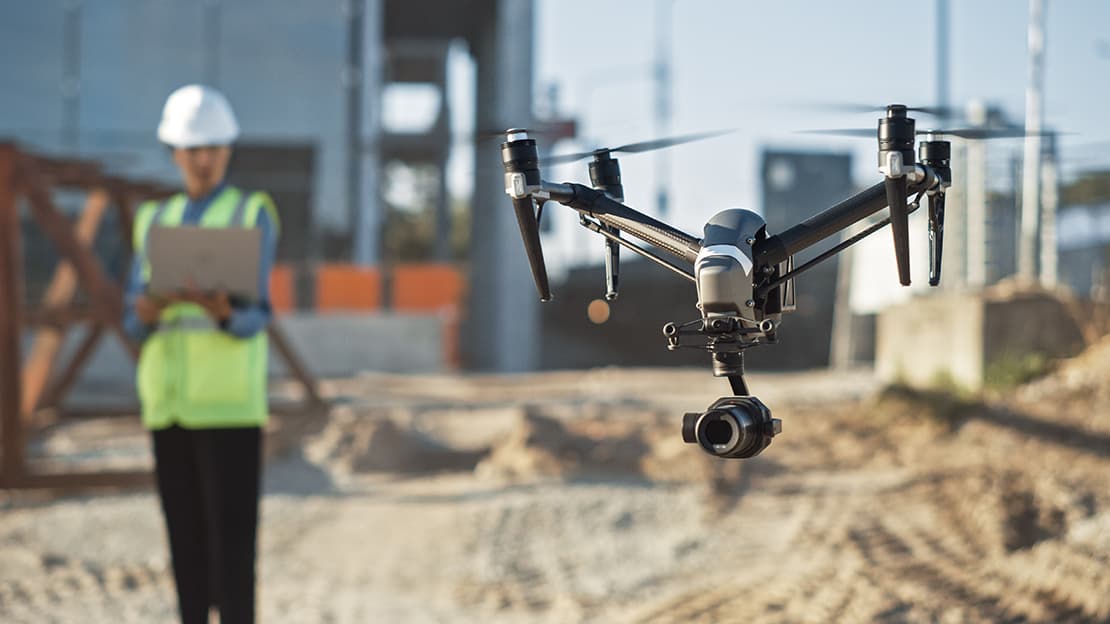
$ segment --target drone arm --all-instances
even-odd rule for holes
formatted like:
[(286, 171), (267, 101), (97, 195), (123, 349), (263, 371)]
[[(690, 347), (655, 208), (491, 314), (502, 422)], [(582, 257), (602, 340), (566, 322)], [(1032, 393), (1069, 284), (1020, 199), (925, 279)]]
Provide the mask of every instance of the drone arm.
[(673, 227), (637, 211), (611, 198), (603, 192), (578, 184), (551, 184), (544, 182), (543, 190), (550, 193), (550, 198), (595, 218), (606, 225), (616, 228), (627, 234), (652, 245), (692, 264), (696, 259), (701, 247), (698, 239)]
[[(761, 298), (766, 296), (770, 291), (810, 269), (885, 227), (891, 224), (891, 219), (888, 217), (872, 225), (832, 247), (807, 262), (772, 280), (764, 283), (756, 289), (755, 294)], [(916, 211), (918, 204), (912, 202), (907, 208), (907, 214), (911, 214)]]
[(584, 219), (582, 224), (589, 230), (599, 234), (609, 242), (627, 248), (637, 254), (659, 265), (692, 282), (697, 282), (694, 274), (689, 270), (681, 267), (670, 261), (619, 236), (603, 225)]
[[(837, 235), (843, 230), (888, 206), (885, 181), (872, 186), (816, 215), (775, 235), (756, 242), (754, 250), (757, 263), (767, 266), (773, 266), (827, 238)], [(931, 169), (918, 165), (909, 177), (908, 192), (914, 194), (930, 188), (939, 181)]]

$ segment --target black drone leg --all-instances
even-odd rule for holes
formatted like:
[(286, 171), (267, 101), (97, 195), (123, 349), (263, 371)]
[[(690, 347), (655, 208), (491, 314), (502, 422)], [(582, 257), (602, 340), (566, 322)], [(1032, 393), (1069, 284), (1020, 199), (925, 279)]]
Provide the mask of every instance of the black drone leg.
[(714, 375), (718, 377), (727, 377), (734, 395), (741, 396), (746, 396), (750, 394), (746, 383), (743, 378), (744, 372), (744, 358), (742, 352), (718, 352), (713, 354), (713, 365)]
[(750, 393), (742, 374), (736, 375), (729, 375), (728, 378), (733, 394), (737, 396), (750, 396)]

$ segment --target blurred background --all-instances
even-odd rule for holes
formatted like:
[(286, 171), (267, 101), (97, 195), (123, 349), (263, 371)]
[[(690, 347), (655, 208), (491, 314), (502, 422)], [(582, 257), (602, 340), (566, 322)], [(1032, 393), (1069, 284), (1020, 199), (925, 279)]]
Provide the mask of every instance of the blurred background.
[[(330, 370), (462, 368), (505, 372), (611, 364), (650, 365), (696, 364), (696, 354), (672, 354), (648, 339), (666, 321), (693, 318), (693, 291), (654, 268), (629, 257), (623, 298), (613, 303), (604, 328), (585, 322), (587, 304), (602, 293), (601, 240), (579, 226), (574, 212), (553, 205), (546, 213), (544, 241), (559, 295), (549, 307), (533, 302), (501, 187), (497, 130), (534, 126), (548, 155), (714, 129), (736, 129), (732, 135), (647, 155), (623, 158), (627, 203), (697, 235), (708, 216), (728, 207), (745, 207), (763, 213), (774, 233), (877, 181), (874, 140), (801, 134), (811, 128), (871, 127), (886, 103), (946, 108), (946, 116), (920, 115), (918, 128), (1035, 126), (1049, 133), (1042, 138), (957, 142), (943, 291), (974, 292), (1020, 274), (1049, 289), (1065, 288), (1079, 298), (1099, 298), (1105, 290), (1107, 127), (1102, 121), (1103, 77), (1110, 68), (1110, 36), (1101, 26), (1107, 9), (1099, 2), (1042, 8), (1038, 30), (1045, 45), (1030, 49), (1030, 7), (941, 3), (899, 23), (897, 54), (859, 43), (882, 37), (881, 5), (761, 7), (707, 2), (607, 3), (352, 3), (153, 2), (92, 4), (60, 1), (9, 7), (5, 22), (3, 135), (36, 154), (95, 161), (103, 172), (174, 187), (177, 173), (153, 134), (166, 93), (185, 83), (206, 82), (227, 92), (244, 126), (232, 171), (233, 182), (273, 193), (285, 225), (274, 280), (275, 302), (298, 333), (319, 313), (383, 317), (436, 312), (450, 348), (430, 358), (393, 357), (409, 334), (363, 319), (377, 348), (330, 349)], [(843, 363), (874, 359), (874, 317), (886, 306), (925, 293), (926, 238), (917, 226), (914, 287), (898, 288), (882, 233), (862, 244), (837, 293), (838, 261), (800, 280), (801, 307), (783, 348), (750, 359), (755, 367), (792, 368), (828, 365), (833, 310), (843, 310)], [(49, 247), (32, 243), (28, 295), (39, 293), (52, 270)], [(547, 179), (587, 181), (585, 162), (546, 168)], [(1042, 184), (1027, 198), (1025, 150), (1033, 148)], [(118, 275), (118, 243), (104, 240), (98, 248)]]
[[(833, 622), (856, 605), (863, 620), (1109, 617), (1106, 581), (1082, 567), (1108, 564), (1104, 495), (1084, 488), (1106, 467), (1110, 377), (1110, 4), (1096, 0), (979, 3), (932, 0), (896, 11), (889, 3), (727, 2), (723, 0), (83, 0), (5, 2), (0, 8), (0, 209), (13, 216), (0, 232), (5, 248), (1, 323), (7, 348), (1, 374), (5, 482), (11, 488), (141, 484), (149, 459), (135, 421), (133, 346), (118, 338), (118, 291), (131, 255), (127, 232), (138, 201), (165, 196), (180, 187), (166, 147), (157, 144), (155, 129), (166, 97), (175, 87), (199, 81), (223, 90), (244, 131), (234, 150), (230, 180), (272, 194), (284, 225), (272, 280), (276, 420), (271, 434), (273, 535), (298, 535), (327, 515), (314, 496), (385, 491), (401, 508), (418, 499), (453, 514), (469, 497), (491, 495), (498, 510), (533, 502), (528, 488), (505, 500), (489, 493), (521, 478), (620, 475), (587, 493), (557, 490), (587, 517), (596, 502), (613, 521), (562, 538), (589, 543), (588, 535), (624, 531), (627, 549), (645, 556), (646, 536), (662, 530), (669, 549), (640, 560), (624, 551), (578, 560), (553, 581), (558, 564), (510, 565), (514, 551), (546, 558), (558, 544), (532, 542), (519, 528), (519, 543), (478, 571), (429, 564), (421, 575), (476, 576), (471, 585), (446, 583), (435, 601), (374, 576), (376, 601), (409, 594), (411, 601), (367, 611), (352, 582), (351, 594), (329, 608), (302, 601), (304, 620), (468, 621), (499, 614), (505, 621), (571, 621), (639, 615), (644, 621), (724, 621), (741, 611), (685, 611), (689, 582), (677, 580), (709, 559), (703, 525), (679, 526), (650, 513), (642, 527), (637, 506), (704, 504), (740, 522), (738, 494), (780, 473), (821, 490), (804, 470), (833, 471), (823, 477), (845, 492), (861, 492), (860, 508), (884, 502), (877, 492), (905, 483), (937, 482), (898, 472), (946, 439), (943, 455), (957, 465), (997, 431), (1007, 432), (998, 456), (1018, 454), (1029, 439), (1056, 449), (1042, 453), (1057, 465), (1091, 468), (1045, 486), (1009, 464), (974, 469), (940, 497), (992, 491), (992, 511), (973, 506), (926, 527), (865, 528), (853, 539), (854, 516), (839, 515), (820, 526), (831, 542), (856, 544), (859, 565), (904, 561), (881, 532), (906, 531), (918, 557), (944, 559), (948, 546), (926, 545), (946, 524), (996, 518), (967, 542), (950, 544), (996, 566), (981, 576), (1007, 583), (1036, 582), (1011, 570), (1043, 564), (1068, 571), (1080, 597), (1058, 595), (1056, 585), (1028, 604), (983, 589), (984, 596), (954, 599), (954, 612), (903, 596), (932, 578), (891, 572), (907, 586), (848, 576), (874, 590), (796, 611), (807, 584), (842, 573), (828, 567), (794, 569), (779, 580), (795, 589), (756, 603), (747, 616)], [(746, 363), (783, 408), (816, 428), (750, 464), (762, 469), (725, 468), (684, 448), (654, 446), (654, 426), (677, 438), (676, 418), (726, 393), (724, 381), (711, 379), (704, 352), (668, 352), (660, 327), (697, 318), (696, 293), (685, 281), (626, 253), (619, 299), (604, 302), (603, 242), (560, 205), (548, 204), (541, 223), (555, 301), (541, 305), (536, 296), (501, 175), (498, 132), (530, 128), (543, 156), (711, 130), (732, 134), (621, 160), (626, 204), (699, 237), (705, 221), (718, 211), (739, 206), (761, 212), (774, 234), (879, 181), (875, 140), (805, 133), (808, 129), (873, 128), (888, 103), (940, 108), (939, 113), (916, 115), (918, 129), (1026, 130), (1027, 138), (954, 141), (941, 286), (930, 288), (924, 214), (911, 218), (912, 286), (898, 286), (889, 231), (884, 229), (797, 279), (798, 310), (784, 319), (780, 345), (753, 350)], [(164, 561), (109, 548), (88, 555), (41, 554), (32, 525), (58, 522), (48, 541), (75, 530), (63, 517), (38, 517), (13, 493), (0, 499), (4, 541), (34, 555), (8, 564), (33, 589), (59, 582), (54, 569), (136, 575), (137, 612), (153, 620), (168, 589)], [(18, 597), (33, 592), (0, 572), (0, 614), (78, 613), (86, 595), (54, 602)], [(483, 507), (467, 545), (483, 552), (502, 530)], [(858, 415), (910, 414), (880, 444)], [(831, 422), (844, 424), (819, 443), (817, 421), (806, 421), (807, 405), (836, 405)], [(585, 161), (544, 168), (547, 180), (589, 183)], [(382, 531), (404, 526), (386, 503), (359, 502)], [(89, 511), (106, 527), (133, 510), (127, 497)], [(660, 611), (640, 610), (654, 591), (683, 596)], [(1036, 419), (1045, 405), (1067, 405), (1056, 429)], [(563, 450), (536, 449), (535, 431), (569, 442)], [(860, 484), (841, 482), (843, 467), (870, 466)], [(300, 590), (274, 568), (262, 575), (294, 595)], [(156, 516), (138, 522), (159, 553)], [(784, 493), (768, 494), (750, 519), (777, 507)], [(890, 458), (827, 448), (887, 447)], [(805, 501), (813, 515), (833, 504), (826, 494)], [(631, 581), (637, 563), (669, 571)], [(1101, 517), (1069, 547), (1068, 529)], [(627, 491), (628, 477), (663, 490)], [(1026, 551), (1039, 539), (1056, 540), (1046, 552)], [(394, 482), (396, 474), (452, 476)], [(799, 262), (829, 248), (835, 239), (804, 252)], [(781, 540), (784, 550), (801, 544), (791, 533)]]

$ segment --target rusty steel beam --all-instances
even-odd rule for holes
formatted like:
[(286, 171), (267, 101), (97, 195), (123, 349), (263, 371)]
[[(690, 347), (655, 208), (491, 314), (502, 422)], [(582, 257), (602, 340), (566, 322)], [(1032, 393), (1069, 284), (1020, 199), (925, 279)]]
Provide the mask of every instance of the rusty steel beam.
[(141, 413), (141, 406), (137, 403), (93, 407), (87, 406), (77, 406), (60, 408), (56, 409), (56, 421), (135, 417), (138, 424), (138, 417)]
[[(76, 160), (42, 158), (22, 153), (13, 145), (0, 143), (0, 452), (0, 488), (47, 488), (69, 490), (147, 486), (153, 482), (150, 471), (78, 472), (35, 472), (26, 462), (26, 430), (21, 414), (23, 404), (33, 405), (30, 396), (38, 392), (41, 405), (59, 405), (107, 330), (118, 335), (128, 353), (137, 360), (139, 348), (126, 337), (122, 327), (123, 290), (106, 272), (86, 244), (93, 236), (86, 236), (85, 226), (95, 230), (90, 212), (103, 212), (106, 206), (88, 208), (76, 229), (54, 206), (49, 185), (75, 187), (109, 194), (116, 198), (125, 245), (130, 248), (134, 201), (143, 197), (164, 197), (174, 191), (158, 183), (135, 183), (103, 174), (95, 162)], [(65, 327), (84, 320), (89, 328), (73, 358), (44, 390), (40, 379), (32, 379), (30, 392), (25, 400), (21, 380), (20, 332), (27, 320), (40, 324)], [(70, 275), (57, 273), (40, 309), (25, 309), (19, 217), (16, 195), (25, 195), (36, 222), (55, 246), (64, 266), (68, 263)], [(78, 285), (86, 291), (93, 306), (76, 308), (71, 305), (72, 296)], [(28, 377), (42, 376), (45, 349), (38, 355), (32, 354)], [(129, 413), (138, 412), (137, 408), (126, 408)]]
[[(38, 405), (66, 336), (68, 327), (54, 327), (46, 326), (36, 331), (29, 355), (24, 362), (22, 371), (23, 389), (21, 409), (24, 419), (28, 419)], [(78, 242), (84, 250), (91, 252), (91, 246), (109, 205), (109, 195), (102, 189), (96, 189), (88, 195), (84, 208), (74, 226), (74, 233)], [(58, 264), (42, 300), (43, 307), (49, 309), (63, 308), (72, 301), (77, 288), (77, 276), (72, 264), (63, 258)]]
[(315, 406), (319, 406), (325, 403), (318, 392), (316, 380), (308, 371), (292, 347), (284, 333), (278, 326), (276, 322), (272, 322), (268, 328), (268, 335), (281, 357), (305, 390), (308, 402)]
[(111, 471), (113, 472), (63, 473), (36, 473), (23, 475), (14, 479), (4, 475), (0, 480), (0, 488), (15, 489), (48, 489), (81, 490), (97, 488), (145, 487), (153, 484), (153, 474), (148, 471)]
[(26, 154), (25, 157), (43, 177), (57, 185), (67, 186), (72, 185), (80, 186), (83, 184), (73, 182), (100, 179), (104, 177), (101, 166), (96, 162), (78, 159), (66, 159), (42, 157)]
[(93, 354), (104, 332), (104, 327), (100, 324), (91, 324), (81, 343), (71, 359), (48, 387), (40, 400), (40, 407), (56, 407), (61, 405), (72, 386), (76, 381), (85, 365)]
[(136, 208), (135, 195), (125, 190), (116, 189), (113, 195), (117, 209), (117, 222), (119, 234), (124, 248), (127, 252), (125, 267), (129, 267), (133, 251), (133, 234), (134, 220)]
[(35, 170), (32, 162), (24, 160), (19, 162), (18, 172), (22, 182), (22, 189), (31, 207), (32, 215), (43, 231), (54, 245), (60, 257), (71, 262), (95, 307), (117, 315), (122, 312), (122, 292), (119, 286), (109, 278), (92, 252), (83, 247), (75, 235), (69, 222), (55, 207), (49, 192), (40, 175)]
[(137, 363), (138, 361), (141, 349), (126, 333), (123, 329), (121, 322), (115, 322), (107, 324), (120, 341), (122, 347), (131, 358), (133, 362)]
[(103, 312), (86, 305), (78, 306), (54, 307), (47, 308), (37, 307), (24, 307), (22, 313), (22, 321), (25, 327), (49, 327), (63, 329), (71, 325), (89, 322), (109, 323), (112, 319), (104, 316)]
[(0, 144), (0, 441), (3, 453), (0, 463), (0, 474), (6, 480), (18, 480), (24, 473), (24, 436), (20, 411), (21, 400), (20, 373), (21, 302), (23, 293), (23, 282), (20, 226), (16, 200), (16, 151), (13, 145)]
[(67, 219), (57, 211), (40, 175), (34, 169), (34, 162), (28, 159), (17, 160), (18, 173), (22, 182), (22, 189), (30, 204), (34, 218), (55, 246), (60, 256), (70, 261), (77, 272), (80, 281), (93, 304), (107, 318), (111, 319), (109, 325), (133, 359), (138, 358), (138, 347), (131, 342), (122, 328), (123, 296), (121, 287), (108, 276), (95, 257), (89, 250), (83, 249), (74, 234)]

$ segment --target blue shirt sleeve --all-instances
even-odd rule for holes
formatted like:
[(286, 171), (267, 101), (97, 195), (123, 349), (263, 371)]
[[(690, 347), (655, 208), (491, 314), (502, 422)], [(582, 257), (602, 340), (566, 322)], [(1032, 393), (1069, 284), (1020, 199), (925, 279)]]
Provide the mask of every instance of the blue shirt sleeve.
[(223, 330), (239, 338), (249, 338), (266, 328), (271, 321), (272, 315), (269, 293), (269, 278), (276, 254), (277, 226), (270, 217), (269, 210), (264, 207), (259, 212), (255, 226), (262, 231), (262, 240), (259, 273), (258, 300), (250, 302), (232, 301), (232, 314), (221, 326)]
[(143, 278), (143, 262), (141, 254), (137, 253), (133, 256), (129, 274), (124, 304), (124, 312), (122, 322), (124, 332), (135, 342), (142, 343), (155, 331), (155, 326), (146, 324), (139, 319), (135, 309), (135, 301), (145, 292), (145, 284)]

